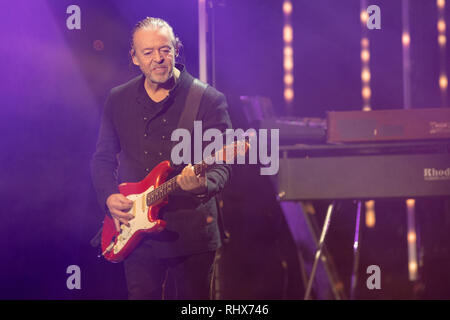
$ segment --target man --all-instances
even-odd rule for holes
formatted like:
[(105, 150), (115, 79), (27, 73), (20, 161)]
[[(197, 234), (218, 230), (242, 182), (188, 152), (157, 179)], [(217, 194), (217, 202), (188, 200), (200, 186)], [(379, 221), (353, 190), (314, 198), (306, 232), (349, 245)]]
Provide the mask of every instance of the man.
[[(183, 65), (174, 63), (179, 52), (180, 44), (169, 24), (160, 18), (146, 18), (138, 23), (132, 33), (132, 47), (130, 52), (133, 63), (139, 67), (143, 74), (111, 90), (104, 108), (97, 146), (91, 165), (91, 173), (100, 204), (111, 214), (118, 229), (121, 223), (127, 224), (133, 216), (127, 212), (132, 208), (132, 202), (118, 192), (118, 184), (125, 182), (136, 182), (142, 180), (159, 162), (170, 159), (172, 143), (170, 139), (172, 131), (176, 129), (180, 116), (184, 108), (190, 85), (194, 80)], [(215, 253), (221, 244), (218, 209), (216, 197), (226, 184), (231, 174), (230, 166), (216, 164), (209, 168), (204, 176), (196, 176), (191, 165), (184, 167), (176, 180), (183, 191), (169, 197), (169, 202), (158, 215), (168, 223), (162, 232), (148, 236), (141, 243), (124, 261), (129, 299), (161, 299), (167, 272), (173, 276), (177, 299), (208, 299)], [(203, 129), (214, 128), (224, 131), (231, 126), (224, 95), (208, 85), (203, 95), (198, 109), (197, 120), (201, 120)]]

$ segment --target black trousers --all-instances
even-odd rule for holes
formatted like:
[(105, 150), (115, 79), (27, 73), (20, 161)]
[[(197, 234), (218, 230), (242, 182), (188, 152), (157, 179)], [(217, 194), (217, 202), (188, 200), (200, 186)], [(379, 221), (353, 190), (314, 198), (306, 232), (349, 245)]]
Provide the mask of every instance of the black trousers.
[[(148, 248), (143, 244), (135, 249), (131, 255), (124, 261), (125, 273), (128, 290), (128, 298), (132, 300), (153, 300), (168, 299), (191, 300), (206, 300), (210, 298), (210, 287), (214, 267), (215, 251), (171, 258), (158, 258), (153, 256)], [(167, 288), (171, 289), (169, 294)]]

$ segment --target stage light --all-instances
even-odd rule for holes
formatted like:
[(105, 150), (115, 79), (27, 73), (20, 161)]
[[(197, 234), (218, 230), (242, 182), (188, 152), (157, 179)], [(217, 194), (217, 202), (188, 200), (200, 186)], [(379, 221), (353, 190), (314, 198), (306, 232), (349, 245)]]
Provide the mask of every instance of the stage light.
[(292, 5), (290, 1), (285, 1), (283, 4), (283, 11), (285, 15), (290, 15), (292, 12)]
[(293, 39), (293, 29), (291, 23), (291, 15), (293, 10), (293, 6), (291, 0), (284, 0), (282, 8), (284, 15), (283, 39), (284, 43), (283, 54), (284, 82), (284, 99), (288, 115), (292, 113), (292, 109), (294, 96), (294, 92), (293, 88), (294, 78), (293, 74), (294, 62), (293, 58), (294, 54), (292, 45)]
[(442, 19), (440, 19), (437, 24), (437, 28), (440, 33), (445, 33), (446, 28), (446, 24), (444, 20)]
[(360, 14), (361, 23), (364, 25), (366, 25), (368, 20), (369, 16), (366, 10), (362, 10)]
[(285, 74), (284, 79), (284, 81), (285, 85), (290, 86), (292, 86), (293, 82), (293, 75), (291, 74)]
[(412, 232), (408, 232), (408, 234), (407, 238), (409, 243), (413, 243), (416, 242), (416, 233), (411, 231)]
[(293, 31), (291, 26), (289, 25), (285, 25), (283, 29), (283, 38), (286, 44), (287, 43), (291, 43), (293, 39)]
[(371, 76), (370, 71), (366, 68), (365, 67), (361, 73), (361, 78), (363, 82), (364, 83), (368, 83), (370, 80)]
[(363, 38), (361, 41), (361, 46), (366, 49), (367, 47), (368, 49), (369, 43), (369, 39), (367, 38)]
[(446, 90), (448, 86), (448, 80), (446, 75), (444, 74), (440, 76), (439, 81), (439, 85), (441, 90)]
[(447, 107), (447, 97), (448, 79), (446, 73), (447, 56), (446, 51), (446, 33), (445, 10), (445, 0), (437, 0), (436, 4), (438, 9), (437, 20), (438, 40), (438, 44), (440, 48), (439, 52), (440, 56), (440, 74), (438, 82), (440, 88), (441, 102), (441, 107)]
[[(369, 17), (367, 10), (368, 7), (367, 0), (360, 0), (360, 5), (361, 35), (361, 49), (360, 53), (361, 65), (361, 75), (362, 89), (361, 93), (362, 99), (362, 111), (371, 111), (370, 99), (371, 95), (370, 82), (371, 77), (370, 70), (370, 42), (368, 36), (368, 29), (367, 24)], [(366, 214), (366, 225), (374, 225), (375, 221), (374, 213), (369, 210)], [(366, 204), (366, 210), (367, 208), (367, 202)]]
[(362, 97), (366, 100), (370, 99), (371, 95), (371, 91), (370, 87), (366, 87), (368, 86), (364, 87), (363, 86), (362, 93)]
[[(415, 261), (411, 261), (410, 263), (409, 261), (408, 267), (410, 275), (410, 280), (416, 280), (417, 278), (417, 268), (418, 270), (417, 262)], [(411, 279), (412, 278), (414, 279)]]
[(294, 93), (292, 88), (286, 88), (284, 91), (284, 97), (286, 101), (290, 102), (292, 101), (294, 97)]
[(292, 57), (293, 55), (293, 50), (291, 46), (287, 45), (287, 47), (286, 45), (283, 51), (285, 57)]
[(285, 59), (284, 62), (284, 68), (285, 72), (288, 71), (289, 71), (289, 72), (293, 70), (293, 60), (291, 59)]
[(415, 199), (406, 199), (407, 213), (407, 235), (408, 257), (409, 279), (411, 281), (416, 281), (418, 277), (417, 268), (418, 264), (417, 253), (417, 248), (418, 246), (417, 241), (415, 221)]
[(367, 227), (369, 228), (373, 228), (375, 225), (376, 221), (375, 212), (375, 207), (374, 209), (375, 202), (374, 200), (370, 200), (365, 202), (366, 211), (365, 214), (365, 222)]
[(376, 222), (375, 215), (373, 211), (369, 212), (366, 212), (366, 225), (368, 228), (372, 228), (374, 227)]
[(404, 47), (405, 45), (405, 47), (410, 45), (410, 37), (409, 33), (405, 32), (402, 35), (402, 43)]
[(369, 50), (365, 49), (364, 48), (361, 52), (361, 60), (364, 62), (369, 62), (370, 58), (370, 55)]

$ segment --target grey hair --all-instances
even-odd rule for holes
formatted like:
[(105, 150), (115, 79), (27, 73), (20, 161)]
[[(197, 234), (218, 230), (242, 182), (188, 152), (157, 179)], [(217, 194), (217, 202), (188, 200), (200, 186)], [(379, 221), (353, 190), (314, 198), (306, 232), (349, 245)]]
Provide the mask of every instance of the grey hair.
[(160, 18), (150, 17), (146, 17), (146, 18), (138, 22), (133, 29), (131, 35), (131, 50), (134, 51), (134, 36), (137, 31), (141, 29), (149, 29), (154, 30), (166, 28), (169, 32), (172, 39), (172, 43), (177, 53), (182, 48), (182, 44), (178, 37), (176, 37), (171, 26), (164, 20)]

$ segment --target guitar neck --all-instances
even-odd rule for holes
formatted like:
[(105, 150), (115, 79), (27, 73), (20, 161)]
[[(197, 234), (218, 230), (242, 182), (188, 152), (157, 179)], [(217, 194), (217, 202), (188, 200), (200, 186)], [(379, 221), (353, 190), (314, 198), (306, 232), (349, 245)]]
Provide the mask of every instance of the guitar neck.
[[(201, 162), (193, 166), (195, 175), (198, 175), (208, 167), (209, 167), (209, 163), (214, 163), (219, 160), (225, 162), (226, 162), (227, 158), (235, 158), (237, 153), (236, 147), (239, 143), (244, 149), (240, 153), (245, 155), (250, 145), (244, 141), (234, 143), (224, 147), (213, 155), (206, 158)], [(162, 199), (180, 188), (176, 181), (177, 175), (156, 188), (152, 191), (147, 194), (147, 205), (149, 206), (153, 203), (157, 201)]]
[[(165, 182), (152, 191), (147, 194), (147, 204), (148, 206), (155, 202), (164, 198), (173, 192), (180, 189), (180, 187), (176, 181), (177, 178), (180, 174), (176, 176)], [(208, 167), (208, 164), (203, 161), (193, 166), (195, 175), (199, 174)]]

